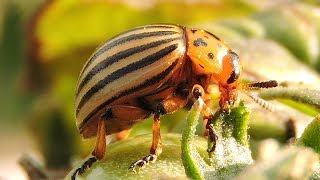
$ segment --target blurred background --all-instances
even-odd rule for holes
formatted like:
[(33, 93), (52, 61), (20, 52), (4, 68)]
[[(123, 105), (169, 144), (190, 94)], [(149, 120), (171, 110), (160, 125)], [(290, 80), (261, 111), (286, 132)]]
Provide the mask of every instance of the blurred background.
[[(0, 147), (0, 179), (27, 179), (27, 175), (18, 163), (23, 158), (30, 158), (34, 160), (47, 170), (53, 170), (61, 178), (70, 169), (75, 159), (85, 157), (91, 150), (93, 141), (82, 141), (75, 124), (73, 108), (74, 93), (78, 75), (82, 66), (97, 46), (116, 34), (137, 26), (155, 23), (171, 23), (206, 29), (228, 42), (240, 56), (243, 61), (245, 79), (249, 81), (275, 79), (287, 86), (300, 86), (318, 89), (320, 84), (319, 76), (320, 64), (320, 4), (318, 0), (278, 0), (274, 1), (264, 0), (47, 0), (0, 0)], [(302, 125), (297, 127), (298, 133), (320, 110), (302, 106), (289, 101), (281, 101), (287, 107), (281, 107), (282, 113), (272, 115), (266, 119), (264, 110), (257, 110), (257, 117), (263, 117), (253, 123), (250, 129), (252, 140), (259, 140), (269, 138), (274, 138), (283, 143), (287, 140), (287, 123), (289, 119)], [(179, 120), (175, 122), (164, 122), (164, 132), (179, 132), (181, 124)], [(150, 133), (151, 120), (136, 127), (132, 135)], [(174, 116), (183, 117), (185, 113), (179, 112)], [(266, 129), (267, 126), (268, 131), (260, 132), (259, 128)]]

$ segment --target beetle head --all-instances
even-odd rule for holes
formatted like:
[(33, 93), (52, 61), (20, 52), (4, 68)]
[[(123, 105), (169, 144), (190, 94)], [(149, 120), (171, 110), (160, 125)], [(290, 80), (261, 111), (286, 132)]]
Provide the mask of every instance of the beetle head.
[(221, 92), (219, 104), (222, 109), (226, 111), (230, 111), (230, 106), (234, 104), (238, 96), (238, 92), (243, 92), (264, 108), (270, 111), (273, 111), (273, 106), (264, 100), (258, 97), (253, 95), (247, 91), (251, 89), (268, 88), (276, 87), (278, 85), (277, 81), (273, 80), (269, 81), (244, 84), (240, 81), (242, 80), (241, 75), (241, 67), (239, 62), (239, 58), (237, 54), (231, 51), (223, 57), (222, 64), (222, 72), (216, 76), (213, 75), (214, 81), (218, 83), (220, 94)]

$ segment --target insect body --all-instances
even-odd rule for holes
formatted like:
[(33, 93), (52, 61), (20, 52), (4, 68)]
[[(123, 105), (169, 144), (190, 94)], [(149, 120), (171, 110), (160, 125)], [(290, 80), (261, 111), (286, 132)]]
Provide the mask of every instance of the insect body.
[[(96, 145), (91, 158), (73, 174), (74, 179), (77, 173), (82, 173), (98, 159), (102, 159), (106, 148), (105, 135), (125, 132), (138, 122), (154, 114), (152, 147), (149, 155), (131, 165), (132, 170), (137, 166), (143, 166), (150, 161), (154, 161), (161, 153), (160, 124), (160, 115), (173, 112), (185, 106), (192, 95), (199, 94), (196, 98), (210, 93), (208, 86), (215, 83), (221, 92), (219, 105), (222, 109), (228, 111), (230, 106), (237, 100), (238, 91), (243, 91), (247, 88), (260, 87), (273, 87), (277, 85), (275, 81), (242, 85), (241, 80), (241, 67), (238, 55), (232, 51), (227, 44), (214, 35), (204, 30), (194, 29), (176, 25), (164, 24), (156, 24), (136, 28), (123, 33), (113, 38), (98, 48), (85, 65), (80, 74), (75, 101), (77, 125), (84, 138), (97, 137)], [(214, 114), (208, 107), (203, 114), (204, 118), (210, 120)], [(216, 139), (214, 131), (209, 135)], [(192, 93), (192, 91), (201, 91), (201, 93)]]

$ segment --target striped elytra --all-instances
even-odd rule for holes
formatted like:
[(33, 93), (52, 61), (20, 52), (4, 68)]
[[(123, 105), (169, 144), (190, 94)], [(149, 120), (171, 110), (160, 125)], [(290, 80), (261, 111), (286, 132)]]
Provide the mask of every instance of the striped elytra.
[[(232, 72), (229, 68), (223, 71), (223, 58), (231, 51), (228, 46), (218, 38), (210, 33), (202, 30), (188, 28), (176, 25), (162, 24), (155, 24), (136, 28), (128, 31), (116, 36), (99, 47), (89, 59), (81, 71), (76, 92), (75, 104), (77, 124), (80, 131), (85, 138), (95, 136), (97, 125), (97, 121), (101, 115), (111, 106), (122, 105), (141, 107), (140, 98), (146, 99), (151, 106), (147, 109), (150, 113), (154, 110), (152, 106), (173, 95), (179, 83), (185, 81), (189, 83), (190, 90), (193, 83), (208, 86), (202, 82), (197, 82), (200, 76), (203, 79), (209, 78), (218, 83), (220, 74)], [(118, 132), (131, 127), (137, 120), (128, 121), (118, 120), (111, 120), (111, 124), (107, 129), (107, 134)], [(160, 92), (162, 88), (166, 89), (165, 93)], [(149, 97), (153, 94), (157, 98)]]
[[(273, 109), (268, 103), (250, 94), (245, 89), (276, 87), (278, 82), (273, 81), (245, 84), (241, 84), (241, 66), (238, 55), (231, 50), (228, 45), (215, 35), (204, 30), (169, 24), (156, 24), (139, 27), (125, 32), (116, 36), (105, 43), (96, 50), (84, 66), (80, 74), (75, 99), (75, 111), (78, 129), (84, 138), (97, 137), (96, 144), (91, 157), (75, 170), (71, 178), (75, 179), (78, 174), (83, 174), (95, 161), (103, 159), (106, 148), (106, 135), (116, 133), (118, 140), (126, 138), (131, 127), (136, 123), (153, 115), (152, 137), (152, 144), (150, 150), (150, 154), (131, 164), (129, 169), (135, 171), (135, 167), (143, 167), (150, 162), (154, 162), (162, 152), (160, 130), (160, 116), (177, 110), (186, 106), (188, 102), (198, 98), (203, 99), (206, 107), (201, 111), (203, 118), (207, 120), (208, 136), (212, 144), (216, 144), (217, 137), (210, 125), (214, 120), (214, 114), (210, 107), (210, 96), (213, 85), (218, 87), (220, 94), (219, 107), (224, 111), (229, 111), (231, 106), (237, 101), (238, 92), (244, 92), (255, 101), (267, 109)], [(214, 150), (215, 146), (210, 149)]]

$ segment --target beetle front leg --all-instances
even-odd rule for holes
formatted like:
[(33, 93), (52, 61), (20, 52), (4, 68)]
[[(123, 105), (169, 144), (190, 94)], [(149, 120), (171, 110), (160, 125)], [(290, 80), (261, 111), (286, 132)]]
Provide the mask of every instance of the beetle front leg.
[(207, 117), (203, 117), (207, 119), (206, 129), (208, 130), (208, 136), (209, 140), (211, 143), (211, 147), (208, 147), (207, 152), (210, 153), (214, 151), (216, 147), (216, 142), (218, 141), (218, 137), (214, 129), (213, 123), (217, 120), (221, 113), (222, 112), (221, 109), (218, 109), (213, 116), (211, 113), (211, 115)]
[(207, 120), (206, 127), (208, 134), (208, 138), (210, 142), (211, 146), (212, 147), (208, 147), (208, 153), (210, 153), (214, 151), (216, 147), (216, 142), (218, 141), (218, 137), (214, 129), (214, 128), (213, 124), (215, 120), (217, 120), (221, 113), (222, 112), (221, 109), (218, 109), (213, 115), (213, 112), (211, 108), (209, 107), (211, 106), (210, 101), (206, 95), (204, 89), (199, 85), (194, 85), (193, 89), (192, 90), (192, 95), (193, 95), (195, 99), (202, 98), (204, 99), (205, 103), (202, 112), (201, 111), (204, 120)]
[(136, 168), (144, 168), (150, 162), (155, 162), (157, 158), (162, 152), (161, 142), (160, 127), (160, 116), (165, 114), (170, 113), (178, 109), (179, 109), (185, 105), (187, 101), (187, 99), (182, 97), (174, 97), (169, 99), (165, 100), (157, 106), (154, 116), (153, 123), (153, 135), (152, 144), (150, 150), (150, 154), (141, 159), (136, 161), (130, 165), (129, 169), (133, 171), (134, 172), (136, 172)]

